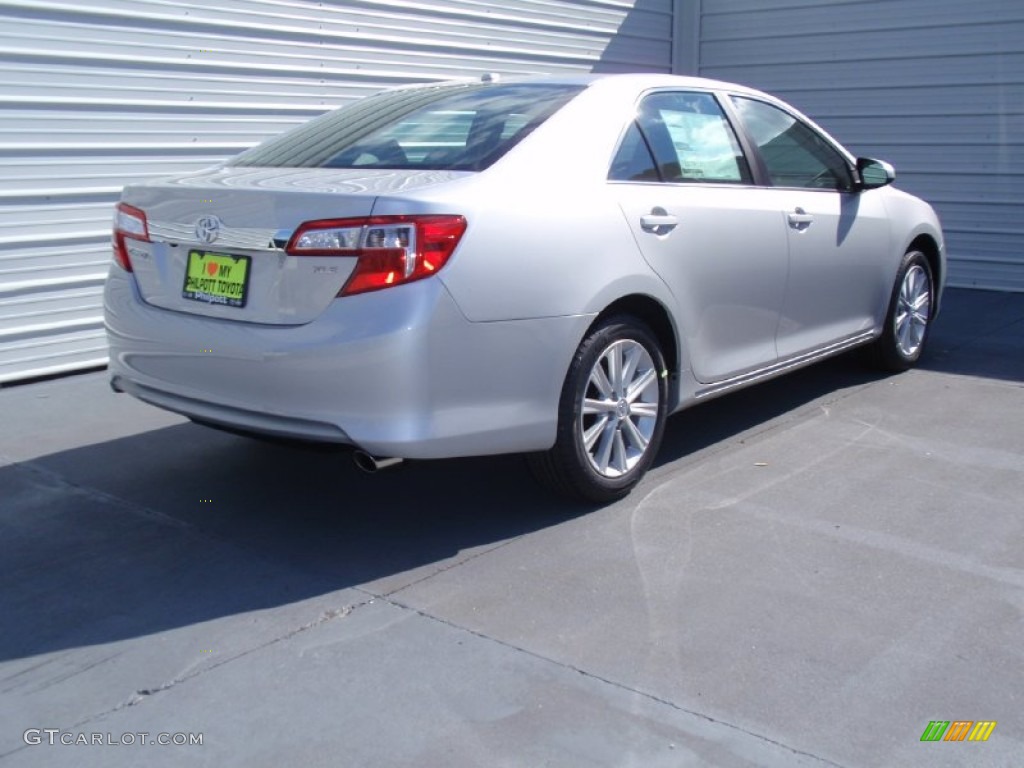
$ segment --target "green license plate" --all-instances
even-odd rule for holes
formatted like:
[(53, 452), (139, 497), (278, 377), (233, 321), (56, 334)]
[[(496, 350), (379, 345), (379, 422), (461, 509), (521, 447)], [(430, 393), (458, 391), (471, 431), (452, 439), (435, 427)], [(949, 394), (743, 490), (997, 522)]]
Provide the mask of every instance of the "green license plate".
[(237, 256), (193, 250), (189, 252), (182, 296), (185, 298), (212, 304), (218, 304), (234, 307), (244, 307), (246, 303), (250, 261), (249, 256)]

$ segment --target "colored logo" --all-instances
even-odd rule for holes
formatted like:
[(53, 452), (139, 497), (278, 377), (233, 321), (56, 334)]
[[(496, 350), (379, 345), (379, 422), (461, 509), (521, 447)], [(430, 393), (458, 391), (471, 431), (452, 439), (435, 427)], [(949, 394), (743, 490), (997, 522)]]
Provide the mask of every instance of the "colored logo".
[(921, 737), (920, 741), (987, 741), (998, 723), (994, 721), (930, 721)]
[(218, 217), (214, 215), (208, 215), (200, 218), (197, 222), (195, 228), (195, 234), (197, 239), (204, 244), (211, 244), (216, 240), (219, 234), (222, 223)]

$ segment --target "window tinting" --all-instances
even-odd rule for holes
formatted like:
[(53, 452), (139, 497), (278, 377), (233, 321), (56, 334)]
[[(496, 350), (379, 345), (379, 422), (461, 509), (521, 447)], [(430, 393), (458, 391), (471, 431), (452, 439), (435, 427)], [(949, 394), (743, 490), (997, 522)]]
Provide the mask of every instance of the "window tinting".
[(517, 84), (497, 85), (469, 84), (387, 91), (367, 98), (313, 120), (238, 156), (230, 165), (272, 167), (482, 170), (496, 161), (580, 91), (582, 87), (550, 84)]
[(662, 92), (648, 95), (641, 104), (637, 119), (641, 131), (657, 162), (658, 171), (664, 181), (675, 182), (733, 183), (749, 183), (751, 179), (749, 169), (732, 129), (713, 95), (705, 93)]
[(609, 179), (621, 181), (657, 181), (661, 180), (652, 155), (636, 123), (634, 121), (627, 130), (614, 159), (609, 174)]
[(845, 159), (818, 133), (783, 110), (766, 103), (742, 97), (733, 97), (733, 101), (747, 131), (759, 149), (773, 184), (777, 186), (828, 189), (848, 189), (851, 185), (850, 173)]

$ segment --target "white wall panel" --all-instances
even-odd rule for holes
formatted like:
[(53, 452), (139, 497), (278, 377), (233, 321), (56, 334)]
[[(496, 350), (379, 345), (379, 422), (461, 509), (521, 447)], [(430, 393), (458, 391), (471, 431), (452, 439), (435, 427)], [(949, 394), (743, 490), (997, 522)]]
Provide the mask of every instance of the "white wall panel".
[(891, 160), (898, 169), (897, 185), (932, 202), (944, 221), (953, 284), (1024, 290), (1024, 96), (1024, 3), (1012, 0), (755, 0), (701, 0), (700, 74), (745, 83), (775, 93), (810, 115), (856, 153)]
[(99, 301), (108, 263), (111, 208), (125, 182), (207, 166), (326, 110), (389, 85), (476, 76), (489, 70), (509, 75), (604, 70), (671, 70), (673, 0), (419, 0), (203, 0), (0, 0), (0, 382), (102, 364), (107, 360)]

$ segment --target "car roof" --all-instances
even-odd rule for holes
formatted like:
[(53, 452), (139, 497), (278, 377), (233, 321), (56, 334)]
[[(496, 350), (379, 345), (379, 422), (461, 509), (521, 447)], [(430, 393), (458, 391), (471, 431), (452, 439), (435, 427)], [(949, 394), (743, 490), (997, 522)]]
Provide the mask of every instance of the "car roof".
[(452, 85), (479, 82), (498, 85), (503, 84), (522, 84), (529, 83), (585, 86), (606, 85), (612, 87), (641, 90), (653, 88), (673, 87), (678, 88), (695, 88), (709, 90), (722, 90), (764, 98), (774, 101), (778, 100), (768, 94), (740, 84), (700, 77), (654, 73), (577, 73), (550, 75), (514, 76), (506, 77), (493, 73), (486, 73), (477, 78), (468, 78), (449, 81), (400, 86), (397, 88), (435, 87), (439, 85)]

